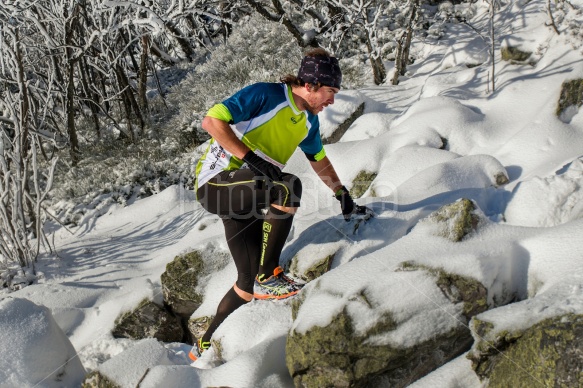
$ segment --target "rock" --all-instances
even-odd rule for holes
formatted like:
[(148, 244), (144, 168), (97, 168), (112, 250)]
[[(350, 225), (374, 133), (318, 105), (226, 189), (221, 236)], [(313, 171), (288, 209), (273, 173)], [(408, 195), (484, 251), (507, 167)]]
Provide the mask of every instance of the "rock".
[(463, 314), (468, 323), (472, 317), (484, 311), (488, 310), (488, 291), (485, 286), (475, 279), (457, 274), (449, 273), (440, 268), (433, 268), (426, 265), (422, 265), (411, 262), (403, 262), (401, 265), (401, 270), (405, 271), (424, 270), (434, 277), (437, 285), (448, 299), (453, 303), (463, 303)]
[(431, 224), (435, 228), (434, 235), (438, 235), (448, 239), (454, 242), (459, 242), (467, 235), (476, 229), (480, 221), (479, 215), (475, 212), (477, 208), (471, 200), (467, 199), (461, 199), (453, 203), (443, 206), (418, 223), (424, 225)]
[(583, 315), (568, 314), (546, 319), (523, 331), (512, 332), (505, 330), (495, 334), (495, 340), (487, 340), (483, 338), (491, 338), (494, 327), (490, 322), (474, 318), (472, 329), (477, 335), (477, 342), (468, 356), (475, 371), (482, 380), (488, 379), (488, 387), (546, 386), (551, 387), (583, 387)]
[(361, 116), (364, 112), (365, 104), (363, 101), (352, 114), (342, 123), (337, 127), (331, 135), (327, 137), (322, 139), (323, 144), (332, 144), (338, 142), (357, 118)]
[[(368, 189), (378, 174), (374, 172), (369, 172), (362, 170), (357, 175), (352, 182), (352, 186), (349, 191), (351, 196), (356, 199), (361, 197)], [(374, 197), (374, 193), (371, 195)]]
[(151, 338), (138, 341), (135, 345), (127, 349), (99, 365), (98, 369), (87, 375), (86, 379), (83, 383), (83, 387), (114, 388), (132, 388), (140, 386), (140, 383), (153, 367), (160, 365), (188, 365), (190, 362), (186, 355), (180, 359), (157, 340)]
[(78, 386), (84, 378), (86, 372), (73, 346), (56, 322), (48, 308), (36, 304), (26, 299), (7, 297), (0, 301), (0, 346), (2, 353), (0, 360), (0, 385), (8, 387), (30, 387), (35, 386), (50, 387), (69, 387)]
[(531, 57), (532, 53), (530, 52), (526, 52), (522, 51), (516, 47), (512, 46), (503, 46), (501, 49), (501, 54), (502, 60), (511, 62), (512, 63), (523, 63), (527, 61)]
[(207, 330), (211, 322), (214, 317), (212, 316), (202, 316), (204, 317), (193, 318), (189, 319), (187, 325), (189, 332), (193, 339), (197, 339), (202, 337)]
[(102, 374), (98, 371), (93, 371), (87, 375), (81, 386), (83, 388), (122, 388), (113, 382), (108, 378)]
[(334, 260), (335, 254), (331, 254), (319, 260), (315, 260), (307, 269), (302, 269), (300, 268), (298, 256), (295, 256), (292, 260), (290, 266), (290, 273), (294, 276), (299, 278), (305, 281), (305, 282), (309, 282), (321, 276), (325, 273), (329, 271)]
[[(292, 329), (286, 342), (286, 364), (296, 386), (315, 387), (357, 387), (380, 386), (403, 387), (431, 372), (469, 349), (473, 341), (467, 322), (475, 315), (488, 309), (488, 290), (477, 280), (457, 274), (448, 273), (442, 269), (407, 262), (402, 264), (400, 271), (394, 272), (390, 284), (402, 282), (401, 272), (426, 271), (432, 276), (419, 275), (415, 279), (432, 282), (443, 294), (456, 309), (455, 322), (444, 328), (431, 310), (441, 310), (447, 303), (440, 302), (440, 309), (429, 302), (417, 312), (411, 312), (411, 317), (404, 321), (397, 321), (390, 310), (379, 310), (379, 302), (369, 298), (367, 289), (362, 290), (359, 295), (348, 297), (349, 304), (325, 326), (313, 326), (305, 332)], [(391, 333), (402, 333), (401, 326), (410, 327), (411, 322), (420, 319), (436, 319), (436, 329), (433, 336), (419, 340), (406, 346), (393, 346), (390, 341), (378, 344), (379, 338), (391, 337)], [(368, 307), (361, 313), (367, 315), (367, 309), (381, 315), (366, 332), (357, 331), (349, 310), (362, 310), (362, 304)], [(302, 307), (313, 295), (317, 301), (323, 293), (317, 283), (292, 301), (292, 320), (301, 319)], [(338, 297), (330, 294), (325, 299)], [(345, 301), (346, 295), (341, 297)]]
[(184, 318), (189, 318), (196, 309), (202, 304), (203, 296), (196, 292), (199, 277), (203, 271), (204, 265), (200, 252), (193, 251), (177, 257), (171, 262), (167, 264), (166, 270), (161, 276), (161, 281), (164, 300), (174, 313)]
[(286, 346), (286, 364), (296, 387), (361, 387), (380, 386), (403, 387), (460, 354), (470, 346), (471, 338), (469, 331), (461, 325), (457, 328), (425, 342), (409, 348), (397, 348), (389, 346), (373, 346), (366, 341), (370, 336), (395, 329), (396, 324), (389, 314), (365, 335), (361, 336), (355, 334), (349, 314), (344, 310), (325, 327), (314, 327), (305, 334), (292, 333), (288, 336)]
[(496, 187), (499, 187), (509, 183), (509, 178), (506, 173), (505, 173), (499, 172), (501, 173), (496, 174), (494, 178), (495, 179)]
[(559, 118), (569, 107), (580, 107), (583, 103), (583, 79), (576, 79), (574, 80), (564, 81), (562, 85), (559, 100), (557, 105), (556, 114)]
[(145, 299), (133, 311), (123, 314), (116, 320), (112, 335), (116, 338), (127, 338), (134, 339), (155, 338), (164, 342), (178, 342), (182, 340), (184, 334), (180, 319), (162, 307), (149, 300)]

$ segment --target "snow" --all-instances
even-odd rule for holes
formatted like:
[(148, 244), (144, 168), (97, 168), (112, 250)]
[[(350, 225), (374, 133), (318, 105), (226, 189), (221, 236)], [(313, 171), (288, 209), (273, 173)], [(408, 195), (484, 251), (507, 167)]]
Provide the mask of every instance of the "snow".
[(0, 359), (0, 379), (2, 386), (35, 387), (33, 386), (53, 387), (70, 386), (78, 384), (85, 377), (85, 370), (78, 358), (74, 347), (53, 318), (50, 310), (46, 307), (37, 305), (25, 299), (8, 297), (0, 301), (0, 341), (3, 345), (3, 355)]
[[(214, 386), (293, 387), (285, 362), (285, 341), (290, 330), (300, 333), (328, 324), (345, 307), (357, 333), (363, 333), (387, 310), (399, 325), (396, 330), (369, 338), (370, 343), (406, 346), (458, 325), (460, 310), (450, 303), (426, 271), (400, 271), (404, 261), (470, 276), (487, 287), (490, 306), (521, 300), (480, 314), (479, 318), (494, 323), (498, 330), (518, 331), (545, 318), (564, 313), (583, 314), (583, 249), (579, 239), (583, 232), (583, 116), (576, 108), (560, 119), (554, 115), (562, 81), (583, 77), (583, 56), (573, 28), (574, 12), (565, 11), (558, 23), (565, 33), (557, 36), (548, 25), (544, 0), (512, 3), (497, 13), (501, 43), (532, 51), (536, 65), (503, 63), (497, 56), (496, 91), (492, 94), (489, 44), (466, 25), (444, 25), (443, 40), (414, 42), (417, 59), (398, 86), (370, 86), (357, 90), (342, 90), (320, 117), (326, 137), (364, 101), (365, 113), (352, 124), (340, 141), (325, 148), (343, 182), (348, 186), (361, 170), (378, 173), (369, 190), (357, 202), (371, 207), (378, 216), (353, 235), (352, 225), (341, 218), (338, 204), (312, 171), (301, 152), (295, 153), (285, 169), (302, 178), (305, 194), (280, 261), (283, 265), (296, 258), (300, 270), (333, 253), (332, 271), (307, 285), (301, 293), (307, 298), (293, 321), (290, 301), (252, 301), (229, 316), (212, 337), (221, 342), (222, 365), (213, 347), (191, 367), (186, 358), (188, 344), (161, 344), (154, 340), (133, 341), (111, 337), (114, 320), (146, 298), (161, 301), (160, 275), (174, 256), (197, 248), (215, 271), (199, 283), (205, 301), (192, 317), (214, 314), (217, 304), (236, 279), (236, 269), (229, 257), (221, 222), (198, 205), (192, 192), (176, 185), (157, 195), (122, 206), (110, 203), (99, 218), (87, 218), (72, 232), (60, 228), (53, 233), (59, 258), (42, 257), (38, 268), (45, 276), (38, 283), (1, 297), (0, 308), (14, 310), (14, 314), (0, 314), (0, 342), (3, 349), (12, 349), (12, 357), (2, 357), (0, 373), (1, 386), (58, 385), (53, 379), (68, 357), (65, 385), (74, 386), (82, 380), (82, 369), (100, 371), (123, 386), (151, 387)], [(457, 244), (439, 236), (438, 226), (424, 219), (436, 209), (461, 198), (469, 198), (478, 205), (482, 220), (478, 230)], [(464, 354), (411, 385), (415, 387), (481, 387)], [(487, 3), (474, 4), (472, 25), (484, 32), (488, 27)], [(496, 180), (502, 175), (510, 179), (506, 185)], [(24, 358), (33, 345), (35, 358)]]

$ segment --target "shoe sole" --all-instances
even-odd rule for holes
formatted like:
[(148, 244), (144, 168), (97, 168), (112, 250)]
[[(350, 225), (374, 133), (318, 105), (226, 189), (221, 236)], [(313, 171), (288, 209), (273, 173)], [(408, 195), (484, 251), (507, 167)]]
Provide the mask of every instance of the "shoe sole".
[(287, 298), (295, 295), (301, 290), (296, 290), (296, 291), (287, 294), (276, 296), (278, 295), (262, 294), (255, 294), (253, 295), (255, 299), (265, 300), (272, 299), (276, 299), (278, 300)]

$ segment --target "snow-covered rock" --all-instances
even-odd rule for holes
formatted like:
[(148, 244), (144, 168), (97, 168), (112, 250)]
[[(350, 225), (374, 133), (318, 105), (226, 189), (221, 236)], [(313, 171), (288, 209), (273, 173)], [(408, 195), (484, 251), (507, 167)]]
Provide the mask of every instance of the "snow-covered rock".
[(8, 387), (32, 387), (36, 386), (51, 387), (78, 386), (85, 376), (85, 370), (78, 357), (76, 351), (71, 343), (57, 324), (48, 308), (34, 304), (28, 300), (19, 298), (7, 298), (0, 301), (0, 346), (3, 350), (0, 359), (0, 385)]
[[(157, 365), (186, 365), (190, 362), (184, 351), (175, 352), (167, 348), (156, 339), (144, 339), (137, 342), (131, 347), (100, 365), (96, 372), (101, 375), (103, 380), (108, 381), (122, 388), (133, 388), (139, 385), (140, 381), (147, 375), (150, 369)], [(87, 385), (92, 381), (96, 380), (95, 373), (87, 375)]]

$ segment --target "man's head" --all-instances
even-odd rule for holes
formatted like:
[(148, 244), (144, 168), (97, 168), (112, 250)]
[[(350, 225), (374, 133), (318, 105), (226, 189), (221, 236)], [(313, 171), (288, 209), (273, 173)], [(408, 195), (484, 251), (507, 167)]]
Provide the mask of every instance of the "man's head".
[(295, 86), (303, 86), (306, 84), (312, 84), (316, 89), (322, 86), (329, 86), (338, 89), (341, 87), (342, 75), (337, 58), (333, 57), (325, 50), (321, 48), (316, 48), (307, 52), (302, 60), (297, 76), (287, 75), (280, 80), (283, 82)]
[(315, 49), (308, 52), (302, 61), (298, 73), (297, 78), (303, 82), (321, 86), (328, 86), (340, 89), (342, 79), (342, 75), (337, 58), (333, 57), (323, 49)]
[(334, 103), (334, 96), (340, 89), (342, 77), (341, 71), (336, 58), (331, 56), (328, 52), (320, 48), (309, 50), (303, 59), (297, 76), (289, 75), (280, 80), (292, 86), (294, 95), (298, 97), (296, 102), (300, 108), (307, 110), (314, 114), (321, 112), (325, 107)]

